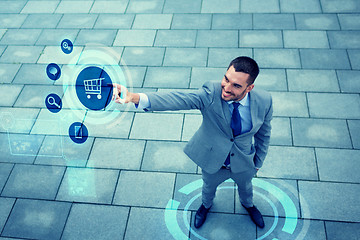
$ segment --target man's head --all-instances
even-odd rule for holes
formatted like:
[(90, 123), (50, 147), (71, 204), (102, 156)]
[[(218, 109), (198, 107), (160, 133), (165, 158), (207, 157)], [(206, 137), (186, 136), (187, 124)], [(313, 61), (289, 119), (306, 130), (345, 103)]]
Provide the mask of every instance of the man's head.
[(248, 57), (242, 57), (238, 57), (231, 61), (228, 68), (226, 73), (223, 78), (221, 83), (222, 89), (222, 99), (226, 101), (239, 101), (244, 98), (246, 94), (252, 90), (254, 86), (254, 82), (256, 78), (259, 73), (259, 68), (256, 62), (252, 59)]

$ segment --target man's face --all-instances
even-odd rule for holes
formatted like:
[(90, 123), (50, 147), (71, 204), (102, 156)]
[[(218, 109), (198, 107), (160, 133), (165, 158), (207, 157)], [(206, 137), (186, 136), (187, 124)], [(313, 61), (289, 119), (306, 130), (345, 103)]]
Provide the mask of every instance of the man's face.
[(234, 67), (232, 66), (231, 66), (226, 73), (223, 78), (221, 84), (222, 88), (222, 92), (221, 96), (223, 100), (228, 101), (239, 101), (244, 98), (246, 94), (252, 90), (254, 86), (254, 84), (248, 85), (247, 81), (250, 76), (249, 74), (241, 72), (236, 72)]

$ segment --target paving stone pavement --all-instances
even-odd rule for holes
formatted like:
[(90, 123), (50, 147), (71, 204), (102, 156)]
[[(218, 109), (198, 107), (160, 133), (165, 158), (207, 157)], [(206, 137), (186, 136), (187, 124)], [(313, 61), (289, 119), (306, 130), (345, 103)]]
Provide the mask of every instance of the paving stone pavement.
[[(360, 1), (354, 0), (73, 0), (0, 0), (0, 239), (256, 239), (302, 239), (353, 240), (360, 239)], [(206, 224), (199, 231), (193, 228), (194, 215), (201, 201), (201, 170), (181, 151), (202, 122), (199, 111), (188, 110), (145, 113), (131, 105), (125, 106), (110, 104), (105, 111), (88, 111), (78, 100), (72, 87), (82, 64), (103, 65), (117, 81), (124, 82), (132, 91), (145, 92), (180, 90), (187, 91), (199, 88), (206, 80), (221, 80), (229, 62), (240, 54), (255, 58), (261, 70), (254, 86), (270, 91), (273, 97), (274, 111), (272, 137), (267, 159), (253, 181), (255, 203), (264, 214), (266, 227), (257, 229), (240, 205), (234, 183), (228, 180), (220, 186)], [(70, 123), (83, 121), (89, 130), (89, 137), (84, 144), (76, 144), (68, 137)], [(49, 93), (57, 93), (62, 99), (63, 109), (58, 113), (52, 113), (45, 107), (45, 99)], [(54, 81), (47, 77), (46, 68), (49, 63), (57, 63), (61, 69), (60, 80)], [(60, 46), (63, 39), (70, 39), (74, 44), (73, 53), (64, 54)]]

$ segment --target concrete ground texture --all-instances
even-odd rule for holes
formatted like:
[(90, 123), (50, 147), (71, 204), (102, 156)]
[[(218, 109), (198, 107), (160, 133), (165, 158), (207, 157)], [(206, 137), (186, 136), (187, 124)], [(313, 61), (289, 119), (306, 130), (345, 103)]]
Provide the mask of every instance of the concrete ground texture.
[[(353, 240), (360, 239), (360, 2), (356, 0), (120, 0), (116, 1), (26, 0), (0, 0), (0, 239), (229, 239), (302, 239)], [(126, 106), (110, 103), (105, 110), (97, 111), (85, 108), (74, 94), (74, 84), (80, 69), (90, 65), (103, 67), (114, 82), (124, 83), (132, 91), (139, 92), (188, 91), (196, 89), (209, 80), (221, 80), (230, 61), (240, 55), (253, 57), (260, 65), (260, 74), (255, 83), (255, 88), (268, 90), (272, 95), (274, 111), (271, 142), (267, 158), (253, 181), (255, 204), (263, 214), (266, 226), (263, 230), (256, 227), (240, 204), (234, 181), (226, 181), (219, 187), (215, 201), (207, 220), (200, 229), (193, 229), (194, 214), (201, 203), (201, 170), (181, 151), (202, 122), (199, 110), (145, 112), (130, 105)], [(84, 123), (88, 131), (88, 139), (83, 143), (74, 143), (69, 136), (69, 127), (74, 122)], [(62, 100), (61, 110), (56, 113), (50, 112), (45, 105), (49, 93), (57, 94)], [(61, 69), (61, 77), (55, 81), (47, 77), (46, 70), (49, 63), (57, 63)], [(63, 39), (70, 39), (74, 45), (71, 54), (65, 54), (60, 46)]]

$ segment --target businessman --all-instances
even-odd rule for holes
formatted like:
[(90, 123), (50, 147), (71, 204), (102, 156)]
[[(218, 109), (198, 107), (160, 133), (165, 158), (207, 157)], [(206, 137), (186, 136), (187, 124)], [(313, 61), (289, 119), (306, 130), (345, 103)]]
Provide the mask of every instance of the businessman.
[[(204, 117), (200, 127), (185, 147), (184, 151), (202, 170), (203, 185), (202, 190), (202, 204), (195, 214), (194, 226), (198, 228), (202, 226), (212, 205), (218, 185), (231, 177), (238, 186), (238, 192), (242, 206), (246, 209), (252, 220), (258, 227), (264, 228), (263, 216), (253, 203), (253, 194), (252, 179), (262, 166), (267, 153), (270, 139), (272, 114), (273, 112), (271, 95), (264, 91), (254, 89), (254, 82), (259, 72), (259, 68), (255, 60), (242, 56), (232, 60), (221, 82), (206, 82), (199, 90), (185, 93), (176, 91), (168, 93), (132, 93), (114, 83), (115, 92), (113, 98), (116, 102), (135, 103), (137, 107), (153, 111), (199, 109)], [(121, 88), (126, 94), (125, 100), (120, 99)]]

